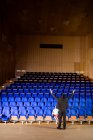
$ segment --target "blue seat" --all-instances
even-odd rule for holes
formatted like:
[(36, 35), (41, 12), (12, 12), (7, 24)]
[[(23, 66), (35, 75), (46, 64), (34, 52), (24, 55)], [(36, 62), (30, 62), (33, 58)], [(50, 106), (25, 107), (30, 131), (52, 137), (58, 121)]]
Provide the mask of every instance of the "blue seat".
[(27, 85), (24, 85), (23, 84), (22, 89), (26, 89), (27, 87)]
[(55, 89), (59, 89), (59, 85), (55, 85), (54, 88)]
[(29, 89), (26, 89), (25, 87), (24, 92), (25, 93), (29, 93)]
[(37, 86), (35, 84), (33, 87), (34, 91), (34, 93), (37, 88)]
[(84, 102), (85, 104), (85, 98), (80, 97), (80, 102)]
[(10, 118), (10, 111), (8, 110), (4, 110), (3, 109), (1, 118), (2, 122), (8, 122)]
[(15, 97), (15, 101), (17, 102), (21, 102), (21, 97)]
[(1, 101), (3, 102), (7, 102), (8, 101), (7, 97), (2, 97)]
[(34, 98), (30, 97), (32, 98), (28, 98), (29, 103), (30, 102), (34, 102)]
[(52, 103), (52, 105), (54, 108), (57, 104), (57, 101), (55, 99)]
[(45, 83), (41, 83), (41, 86), (45, 86)]
[(31, 97), (31, 93), (29, 91), (27, 94), (26, 92), (26, 97), (30, 98)]
[(18, 107), (16, 106), (12, 106), (11, 108), (11, 112), (13, 110), (18, 110)]
[(42, 94), (43, 93), (46, 93), (46, 89), (41, 89)]
[(27, 98), (26, 97), (22, 97), (22, 102), (27, 102)]
[(42, 93), (38, 93), (38, 97), (41, 98), (43, 98), (44, 94)]
[(33, 107), (36, 113), (37, 113), (40, 108), (39, 106), (35, 106), (37, 107)]
[(62, 93), (58, 91), (56, 94), (57, 99), (58, 98), (62, 96)]
[(44, 106), (44, 102), (39, 102), (38, 105), (40, 107), (43, 109), (45, 105)]
[(28, 102), (24, 102), (24, 106), (27, 107), (31, 106), (30, 102), (26, 101)]
[(85, 98), (85, 93), (80, 93), (80, 98)]
[(23, 89), (19, 88), (21, 89), (18, 89), (18, 93), (23, 93)]
[(28, 108), (28, 115), (31, 116), (36, 116), (36, 113), (34, 109), (30, 109), (30, 111)]
[(92, 102), (86, 102), (86, 108), (92, 108)]
[(72, 102), (68, 102), (68, 106), (69, 108), (73, 107), (73, 106)]
[(11, 116), (17, 116), (18, 118), (19, 115), (18, 110), (14, 109), (16, 110), (11, 110)]
[(15, 99), (17, 97), (19, 97), (19, 93), (17, 92), (15, 93), (14, 94)]
[(52, 103), (51, 102), (47, 102), (46, 101), (45, 106), (50, 107), (52, 106)]
[(71, 97), (68, 101), (69, 103), (73, 103), (73, 99)]
[(9, 103), (7, 102), (2, 102), (2, 106), (4, 107), (5, 106), (9, 106)]
[(35, 102), (40, 102), (40, 98), (38, 97), (36, 97), (35, 100)]
[(44, 86), (39, 86), (37, 87), (41, 90), (43, 87)]
[(74, 108), (71, 108), (70, 111), (70, 116), (76, 116), (78, 119), (78, 109)]
[(53, 102), (53, 100), (54, 102), (53, 97), (52, 97), (48, 98), (49, 103), (50, 102)]
[(46, 109), (44, 112), (44, 116), (52, 116), (52, 111), (50, 109)]
[(40, 93), (41, 92), (40, 89), (36, 89), (35, 91), (36, 93)]
[(46, 103), (48, 101), (46, 97), (42, 97), (44, 98), (41, 98), (41, 101)]
[(86, 98), (86, 103), (92, 103), (92, 102), (91, 98)]
[(15, 110), (11, 110), (11, 116), (10, 121), (15, 123), (16, 122), (17, 122), (19, 118), (19, 114), (17, 109), (13, 109)]
[(60, 95), (63, 91), (62, 87), (61, 89), (58, 89), (58, 93), (60, 93)]
[(33, 94), (32, 92), (32, 97), (34, 98), (38, 97), (38, 94), (34, 92)]
[(16, 102), (14, 101), (15, 102), (10, 102), (9, 106), (11, 107), (16, 106)]
[(45, 92), (50, 93), (50, 89), (49, 88), (45, 90), (47, 91)]
[(6, 97), (7, 94), (6, 91), (2, 91), (1, 93), (1, 97)]
[(21, 110), (25, 110), (26, 109), (25, 106), (19, 106), (19, 110), (18, 108), (19, 112)]
[(46, 86), (45, 84), (44, 89), (46, 89), (47, 91), (48, 87), (47, 84)]
[(75, 97), (74, 96), (73, 102), (75, 102), (79, 103), (79, 98)]
[(55, 93), (56, 94), (58, 89), (53, 89), (53, 93)]
[(86, 116), (93, 116), (93, 109), (91, 108), (86, 108)]
[(73, 106), (74, 108), (78, 108), (79, 106), (78, 102), (73, 102)]
[(19, 115), (22, 116), (26, 116), (27, 114), (26, 110), (24, 109), (20, 109), (19, 111)]
[(33, 101), (35, 102), (31, 102), (31, 106), (34, 107), (38, 106), (37, 105), (37, 102)]
[(81, 108), (85, 108), (86, 105), (85, 102), (81, 102), (79, 104), (80, 108), (83, 107)]
[(79, 113), (78, 111), (79, 115), (80, 116), (85, 116), (86, 114), (86, 109), (84, 108), (79, 108)]
[(35, 83), (36, 86), (40, 86), (40, 83)]
[(27, 106), (27, 111), (30, 110), (34, 109), (33, 108), (32, 106)]
[(8, 100), (10, 102), (14, 102), (14, 97), (9, 97)]
[(25, 93), (23, 91), (21, 94), (20, 92), (20, 97), (25, 97)]
[(4, 106), (2, 111), (9, 110), (10, 110), (10, 107), (8, 106)]
[(12, 91), (9, 92), (12, 92), (13, 91), (13, 93), (19, 92), (16, 90), (18, 89), (12, 89)]
[(44, 97), (49, 98), (50, 97), (50, 93), (48, 92), (46, 93), (44, 93)]
[(6, 87), (6, 89), (7, 93), (12, 92), (12, 89), (8, 87)]
[(31, 86), (35, 86), (35, 83), (30, 83)]
[(75, 98), (79, 98), (79, 92), (76, 92), (75, 90), (74, 97)]
[(19, 107), (23, 106), (23, 102), (19, 101), (17, 102), (17, 106), (21, 106)]
[(23, 123), (23, 122), (27, 122), (28, 115), (27, 114), (26, 110), (24, 109), (20, 110), (19, 111), (19, 121)]
[(13, 97), (15, 95), (11, 92), (9, 92), (8, 94), (7, 92), (7, 97)]
[(42, 119), (40, 118), (43, 122), (43, 114), (44, 116), (43, 112), (44, 113), (42, 109), (39, 109), (36, 111), (36, 115), (38, 119), (38, 116), (42, 116)]
[(30, 93), (34, 93), (35, 92), (34, 89), (30, 89)]

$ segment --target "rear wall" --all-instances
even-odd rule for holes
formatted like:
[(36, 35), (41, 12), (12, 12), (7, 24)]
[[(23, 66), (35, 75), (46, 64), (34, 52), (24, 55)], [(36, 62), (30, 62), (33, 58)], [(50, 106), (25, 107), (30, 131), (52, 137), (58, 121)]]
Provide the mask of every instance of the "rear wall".
[[(87, 75), (92, 77), (93, 57), (92, 56), (93, 52), (92, 43), (92, 35), (86, 36), (45, 36), (38, 36), (18, 35), (16, 38), (16, 70), (19, 69), (24, 69), (28, 71), (34, 71), (39, 72), (37, 71), (46, 72), (82, 72), (82, 71)], [(43, 44), (41, 43), (46, 44), (44, 43), (55, 44), (63, 44), (63, 49), (44, 49), (40, 48), (40, 44)], [(91, 57), (90, 55), (91, 53)], [(92, 66), (90, 66), (91, 64)]]

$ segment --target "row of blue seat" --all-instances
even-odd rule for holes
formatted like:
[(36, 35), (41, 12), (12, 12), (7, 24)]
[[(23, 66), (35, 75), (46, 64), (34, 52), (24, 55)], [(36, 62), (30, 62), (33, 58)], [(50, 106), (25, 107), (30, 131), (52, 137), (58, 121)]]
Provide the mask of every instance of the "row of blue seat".
[[(43, 102), (23, 102), (19, 101), (21, 102), (2, 102), (1, 105), (3, 107), (7, 107), (18, 106), (22, 107), (20, 106), (27, 106), (25, 107), (29, 106), (36, 107), (37, 106), (38, 108), (38, 106), (43, 108), (48, 107), (52, 107), (50, 108), (55, 107), (56, 103), (57, 102), (45, 102), (47, 103)], [(91, 102), (85, 102), (87, 103), (83, 102), (79, 102), (81, 103), (76, 102), (72, 103), (70, 102), (69, 101), (68, 106), (72, 108), (73, 107), (77, 108), (84, 107), (93, 108), (93, 103)]]
[[(18, 97), (13, 96), (9, 97), (7, 96), (3, 96), (5, 97), (1, 97), (0, 100), (1, 101), (5, 101), (3, 102), (8, 101), (38, 101), (36, 102), (43, 101), (55, 101), (55, 98), (53, 96), (49, 97), (30, 97), (22, 96), (24, 97), (16, 96)], [(68, 100), (74, 101), (74, 100), (79, 102), (80, 100), (84, 101), (88, 101), (86, 100), (90, 101), (91, 100), (92, 102), (92, 98), (86, 98), (82, 97), (78, 98), (75, 96), (74, 96), (70, 99)], [(13, 93), (13, 95), (14, 95), (14, 94)], [(19, 95), (19, 94), (18, 93), (18, 95)], [(71, 95), (71, 94), (70, 93), (70, 95)], [(68, 97), (69, 97), (69, 96), (68, 95)]]
[(66, 92), (70, 92), (75, 89), (76, 89), (77, 92), (92, 92), (93, 94), (93, 87), (89, 88), (88, 86), (88, 88), (84, 88), (72, 87), (68, 88), (70, 87), (64, 87), (66, 88), (62, 87), (59, 87), (61, 88), (57, 89), (50, 87), (52, 88), (46, 88), (48, 87), (44, 88), (40, 87), (42, 88), (17, 88), (19, 89), (15, 88), (17, 89), (11, 89), (13, 88), (10, 89), (2, 90), (1, 94), (3, 92), (8, 92), (6, 93), (11, 92), (16, 93), (17, 92), (22, 93), (22, 92), (26, 93), (29, 92), (34, 93), (34, 92), (38, 93), (42, 92), (40, 93), (50, 92), (50, 89), (52, 89), (54, 93), (60, 92), (64, 92), (62, 91)]
[[(2, 114), (8, 116), (6, 117), (15, 116), (26, 116), (26, 117), (30, 115), (31, 116), (35, 116), (33, 117), (40, 116), (51, 116), (52, 118), (52, 110), (48, 109), (45, 110), (44, 108), (44, 110), (39, 108), (35, 110), (36, 109), (28, 109), (28, 110), (24, 108), (19, 108), (21, 109), (16, 109), (8, 110), (10, 109), (3, 110), (1, 111), (0, 109), (1, 113)], [(68, 107), (66, 114), (68, 117), (69, 118), (72, 116), (76, 116), (78, 118), (80, 116), (84, 116), (85, 117), (93, 115), (93, 110), (92, 109), (84, 108), (77, 109), (75, 108), (69, 109)]]
[(59, 86), (68, 84), (73, 85), (93, 85), (93, 82), (91, 81), (77, 81), (77, 82), (70, 80), (72, 81), (68, 81), (64, 82), (64, 80), (61, 84), (61, 82), (45, 82), (47, 83), (41, 82), (43, 83), (39, 82), (41, 83), (37, 82), (22, 82), (16, 81), (12, 84), (10, 85), (20, 85), (18, 86), (22, 85), (35, 86)]
[[(19, 97), (22, 98), (20, 97), (28, 98), (32, 98), (30, 97), (35, 98), (51, 98), (52, 96), (48, 93), (42, 94), (44, 93), (31, 93), (33, 94), (29, 93), (24, 94), (26, 93), (19, 93), (21, 94), (17, 93), (12, 94), (14, 93), (6, 93), (8, 94), (4, 93), (1, 93), (1, 97), (7, 97), (8, 98), (13, 97), (17, 98), (15, 97)], [(86, 99), (89, 98), (93, 99), (93, 94), (89, 93), (85, 94), (86, 93), (80, 93), (82, 94), (75, 93), (74, 96), (74, 98), (79, 98), (77, 99), (84, 98)], [(56, 93), (55, 96), (57, 97), (59, 97), (63, 94), (61, 93)], [(68, 93), (65, 95), (69, 97), (71, 94), (72, 93)]]

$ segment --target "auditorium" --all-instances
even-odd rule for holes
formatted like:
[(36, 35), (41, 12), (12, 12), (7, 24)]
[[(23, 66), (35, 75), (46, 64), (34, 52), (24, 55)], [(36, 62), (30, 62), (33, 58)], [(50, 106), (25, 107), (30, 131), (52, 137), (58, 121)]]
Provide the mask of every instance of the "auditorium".
[[(59, 140), (78, 140), (80, 139), (85, 140), (93, 140), (93, 45), (93, 0), (2, 0), (0, 3), (0, 139), (3, 140)], [(64, 112), (65, 111), (61, 112), (62, 107), (58, 107), (60, 103), (65, 109), (65, 102), (67, 102), (64, 117)], [(58, 114), (54, 114), (55, 111)], [(65, 99), (63, 98), (65, 95)]]

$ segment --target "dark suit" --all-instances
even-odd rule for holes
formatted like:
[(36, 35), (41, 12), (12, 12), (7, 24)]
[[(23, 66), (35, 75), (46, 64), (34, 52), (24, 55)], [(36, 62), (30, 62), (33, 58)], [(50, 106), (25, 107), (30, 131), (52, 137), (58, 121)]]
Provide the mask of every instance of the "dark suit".
[(51, 93), (53, 96), (57, 101), (57, 108), (59, 109), (58, 118), (59, 122), (58, 123), (58, 128), (61, 128), (62, 117), (63, 119), (63, 127), (65, 130), (66, 126), (66, 110), (68, 106), (68, 101), (73, 95), (73, 93), (71, 94), (72, 95), (67, 98), (66, 97), (64, 94), (59, 98), (55, 97), (54, 94)]

